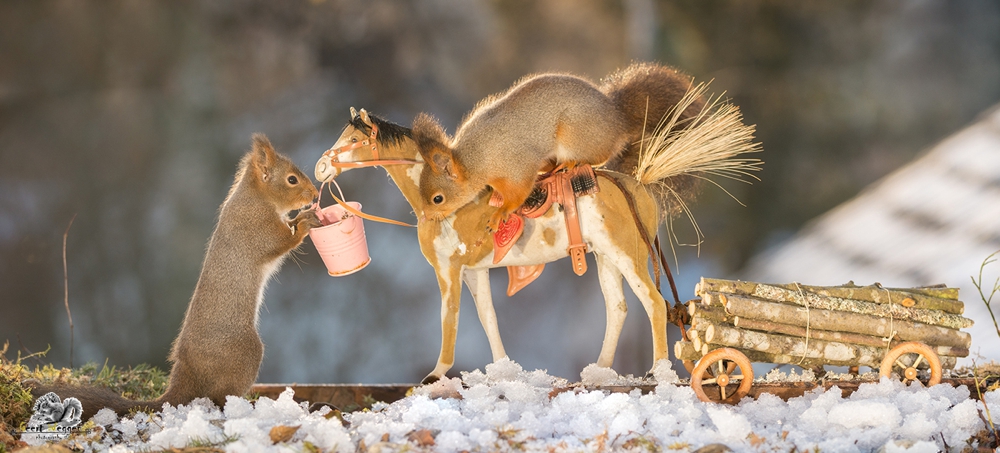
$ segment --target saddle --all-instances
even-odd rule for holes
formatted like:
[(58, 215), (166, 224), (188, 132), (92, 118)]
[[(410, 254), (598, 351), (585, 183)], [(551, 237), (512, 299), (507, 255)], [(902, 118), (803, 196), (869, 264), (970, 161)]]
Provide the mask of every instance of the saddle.
[[(574, 272), (578, 275), (583, 275), (587, 269), (585, 257), (587, 246), (583, 241), (576, 203), (577, 197), (598, 193), (599, 189), (593, 167), (589, 165), (580, 165), (572, 168), (560, 167), (539, 176), (531, 193), (523, 205), (513, 213), (502, 223), (494, 234), (494, 264), (499, 263), (523, 233), (524, 222), (523, 218), (536, 218), (542, 216), (556, 203), (562, 206), (567, 228), (569, 243), (567, 251), (571, 259)], [(544, 268), (544, 264), (524, 266), (508, 266), (509, 281), (507, 295), (511, 296), (539, 277)], [(499, 206), (502, 201), (495, 192), (490, 201), (491, 206)]]

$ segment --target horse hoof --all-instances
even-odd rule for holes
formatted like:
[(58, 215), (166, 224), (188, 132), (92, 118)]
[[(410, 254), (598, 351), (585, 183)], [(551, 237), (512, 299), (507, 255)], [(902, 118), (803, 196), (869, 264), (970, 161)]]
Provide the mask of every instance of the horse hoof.
[(431, 374), (427, 376), (421, 381), (421, 385), (425, 385), (434, 383), (438, 381), (442, 377)]

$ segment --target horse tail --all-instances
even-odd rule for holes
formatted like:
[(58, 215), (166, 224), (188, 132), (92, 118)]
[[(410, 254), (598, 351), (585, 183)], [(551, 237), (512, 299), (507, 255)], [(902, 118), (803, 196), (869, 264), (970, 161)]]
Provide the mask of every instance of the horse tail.
[(673, 217), (683, 212), (690, 216), (686, 203), (696, 195), (700, 181), (716, 176), (747, 182), (756, 178), (753, 172), (760, 170), (760, 159), (746, 158), (745, 154), (760, 151), (760, 143), (754, 143), (754, 126), (745, 124), (737, 106), (707, 94), (707, 83), (692, 84), (691, 78), (665, 66), (648, 63), (638, 63), (612, 74), (602, 82), (601, 90), (612, 99), (630, 120), (633, 142), (618, 158), (608, 163), (605, 168), (631, 175), (653, 193), (665, 217)]

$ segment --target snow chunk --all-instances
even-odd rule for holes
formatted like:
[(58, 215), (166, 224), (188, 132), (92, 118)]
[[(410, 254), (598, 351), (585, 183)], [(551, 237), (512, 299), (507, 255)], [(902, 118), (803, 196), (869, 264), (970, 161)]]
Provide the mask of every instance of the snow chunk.
[(765, 382), (812, 382), (816, 380), (815, 373), (810, 369), (803, 369), (800, 374), (795, 373), (794, 369), (790, 369), (787, 373), (780, 370), (780, 367), (775, 367), (768, 372), (762, 379)]
[(879, 426), (886, 426), (893, 429), (899, 426), (902, 420), (902, 416), (896, 407), (887, 403), (872, 401), (849, 401), (832, 407), (829, 411), (827, 418), (830, 423), (850, 428), (865, 428)]
[(486, 374), (488, 378), (494, 381), (507, 381), (516, 380), (518, 376), (523, 370), (521, 366), (507, 357), (503, 357), (495, 362), (485, 366)]
[(92, 418), (95, 424), (102, 426), (108, 426), (118, 422), (118, 418), (116, 413), (112, 410), (108, 408), (103, 408), (96, 413)]
[(714, 405), (706, 408), (707, 413), (712, 422), (718, 430), (720, 434), (720, 438), (728, 445), (733, 445), (744, 442), (750, 434), (752, 430), (749, 420), (743, 415), (734, 412), (727, 407)]
[(661, 359), (655, 363), (651, 371), (653, 377), (658, 384), (675, 384), (679, 383), (679, 378), (676, 372), (672, 368), (672, 362), (668, 359)]
[(595, 363), (586, 366), (581, 373), (581, 381), (584, 386), (601, 386), (612, 385), (619, 377), (618, 373), (611, 368), (601, 367)]
[(254, 409), (250, 402), (243, 398), (234, 396), (226, 396), (226, 403), (223, 411), (227, 419), (237, 419), (247, 417), (252, 413)]

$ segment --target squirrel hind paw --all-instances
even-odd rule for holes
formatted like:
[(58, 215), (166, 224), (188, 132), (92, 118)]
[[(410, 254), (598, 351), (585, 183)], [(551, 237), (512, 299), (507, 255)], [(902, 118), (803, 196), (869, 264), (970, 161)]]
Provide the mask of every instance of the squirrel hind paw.
[(509, 212), (503, 212), (503, 210), (498, 210), (491, 216), (487, 224), (486, 229), (487, 233), (493, 233), (499, 230), (501, 224), (507, 221), (510, 214)]

